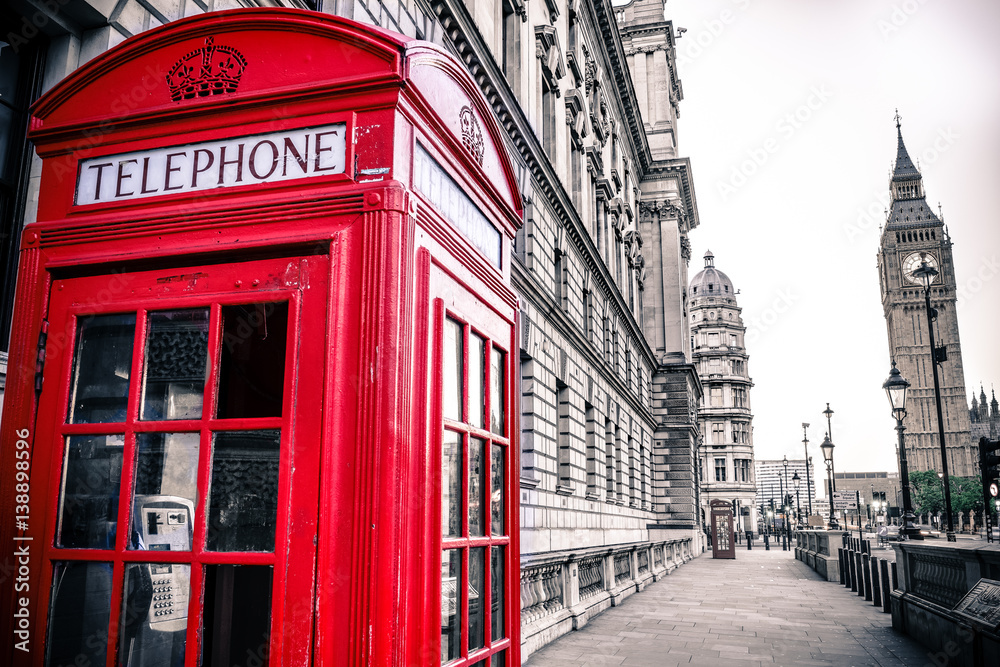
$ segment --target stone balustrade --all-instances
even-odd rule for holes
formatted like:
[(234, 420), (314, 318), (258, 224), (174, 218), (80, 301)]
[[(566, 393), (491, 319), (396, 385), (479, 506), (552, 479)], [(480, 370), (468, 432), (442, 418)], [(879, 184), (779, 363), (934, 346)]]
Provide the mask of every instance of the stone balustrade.
[(929, 649), (929, 661), (949, 665), (1000, 665), (1000, 633), (978, 626), (956, 615), (953, 608), (981, 578), (1000, 580), (1000, 545), (963, 539), (951, 544), (942, 539), (904, 542), (895, 545), (898, 580), (898, 588), (892, 592), (892, 615), (894, 628), (911, 636)]
[(637, 543), (562, 552), (550, 552), (540, 556), (523, 555), (521, 562), (521, 593), (522, 659), (563, 634), (584, 627), (590, 619), (611, 606), (618, 606), (627, 596), (642, 590), (650, 583), (660, 579), (694, 557), (695, 546), (691, 537), (653, 542)]
[(837, 549), (842, 545), (845, 532), (841, 531), (817, 530), (794, 530), (795, 544), (795, 557), (804, 563), (823, 577), (828, 581), (840, 581), (840, 569)]

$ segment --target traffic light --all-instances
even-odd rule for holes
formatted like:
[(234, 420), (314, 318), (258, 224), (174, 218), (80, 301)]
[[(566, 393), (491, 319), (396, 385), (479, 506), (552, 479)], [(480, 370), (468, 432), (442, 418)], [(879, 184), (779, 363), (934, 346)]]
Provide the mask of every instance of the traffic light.
[(994, 498), (998, 498), (998, 486), (1000, 486), (1000, 456), (996, 453), (1000, 448), (1000, 441), (992, 441), (985, 437), (982, 437), (979, 442), (980, 458), (980, 466), (982, 473), (982, 481), (984, 489), (984, 493), (987, 497)]

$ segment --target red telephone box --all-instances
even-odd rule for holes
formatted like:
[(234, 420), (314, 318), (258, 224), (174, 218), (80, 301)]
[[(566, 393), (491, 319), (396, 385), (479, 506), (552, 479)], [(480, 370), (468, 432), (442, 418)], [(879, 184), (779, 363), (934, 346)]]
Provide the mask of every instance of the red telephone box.
[(729, 502), (717, 499), (710, 502), (713, 558), (719, 558), (732, 559), (736, 558), (733, 519), (733, 507)]
[(31, 136), (43, 161), (38, 219), (24, 231), (0, 454), (3, 550), (13, 549), (17, 575), (2, 585), (2, 613), (15, 624), (0, 640), (0, 663), (20, 665), (519, 665), (517, 300), (510, 287), (510, 243), (520, 222), (521, 201), (499, 128), (477, 86), (458, 62), (435, 46), (334, 17), (295, 10), (255, 9), (215, 13), (150, 30), (99, 56), (43, 96), (34, 106)]

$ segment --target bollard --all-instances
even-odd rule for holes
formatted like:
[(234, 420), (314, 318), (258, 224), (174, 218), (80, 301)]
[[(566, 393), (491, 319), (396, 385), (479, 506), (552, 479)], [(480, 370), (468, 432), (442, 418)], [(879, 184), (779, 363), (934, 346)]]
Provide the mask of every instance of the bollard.
[(747, 531), (746, 537), (747, 549), (748, 550), (752, 550), (753, 537), (751, 531)]
[(764, 540), (765, 551), (766, 550), (770, 550), (769, 540), (769, 536), (767, 532), (765, 532), (763, 536)]
[(892, 561), (890, 571), (891, 569), (891, 575), (892, 589), (895, 590), (898, 588), (897, 571), (897, 567), (895, 562)]
[(872, 580), (871, 573), (871, 556), (867, 553), (863, 553), (863, 575), (862, 579), (864, 584), (864, 595), (865, 601), (872, 601), (873, 597), (871, 584)]
[(857, 592), (858, 596), (864, 596), (865, 591), (864, 590), (865, 586), (863, 566), (863, 554), (859, 551), (855, 553), (856, 567), (856, 572), (858, 580), (857, 583)]
[(855, 552), (849, 550), (847, 554), (849, 560), (850, 576), (850, 585), (852, 592), (856, 592), (858, 590), (857, 581)]
[(871, 598), (874, 606), (878, 607), (882, 606), (880, 579), (879, 568), (880, 560), (876, 557), (871, 558), (871, 579), (870, 577), (872, 594)]
[(880, 563), (880, 576), (883, 593), (883, 613), (891, 613), (891, 591), (889, 587), (890, 578), (889, 577), (889, 562), (883, 559)]
[(857, 595), (863, 597), (864, 593), (863, 553), (859, 550), (854, 553), (855, 565), (855, 571), (857, 579)]
[(838, 550), (839, 576), (840, 584), (844, 585), (846, 580), (845, 571), (845, 567), (844, 550), (841, 546)]

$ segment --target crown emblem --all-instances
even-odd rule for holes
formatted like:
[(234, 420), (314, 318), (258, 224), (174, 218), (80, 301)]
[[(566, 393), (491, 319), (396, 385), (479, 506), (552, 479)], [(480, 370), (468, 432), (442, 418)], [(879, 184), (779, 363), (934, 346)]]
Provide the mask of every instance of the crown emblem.
[(460, 112), (460, 124), (462, 132), (462, 143), (481, 167), (483, 163), (484, 153), (484, 144), (480, 126), (471, 107), (467, 106), (463, 106)]
[(180, 59), (172, 68), (166, 76), (172, 100), (176, 101), (225, 93), (235, 92), (248, 62), (239, 51), (232, 47), (214, 45), (214, 37), (207, 37), (204, 46), (189, 53)]

